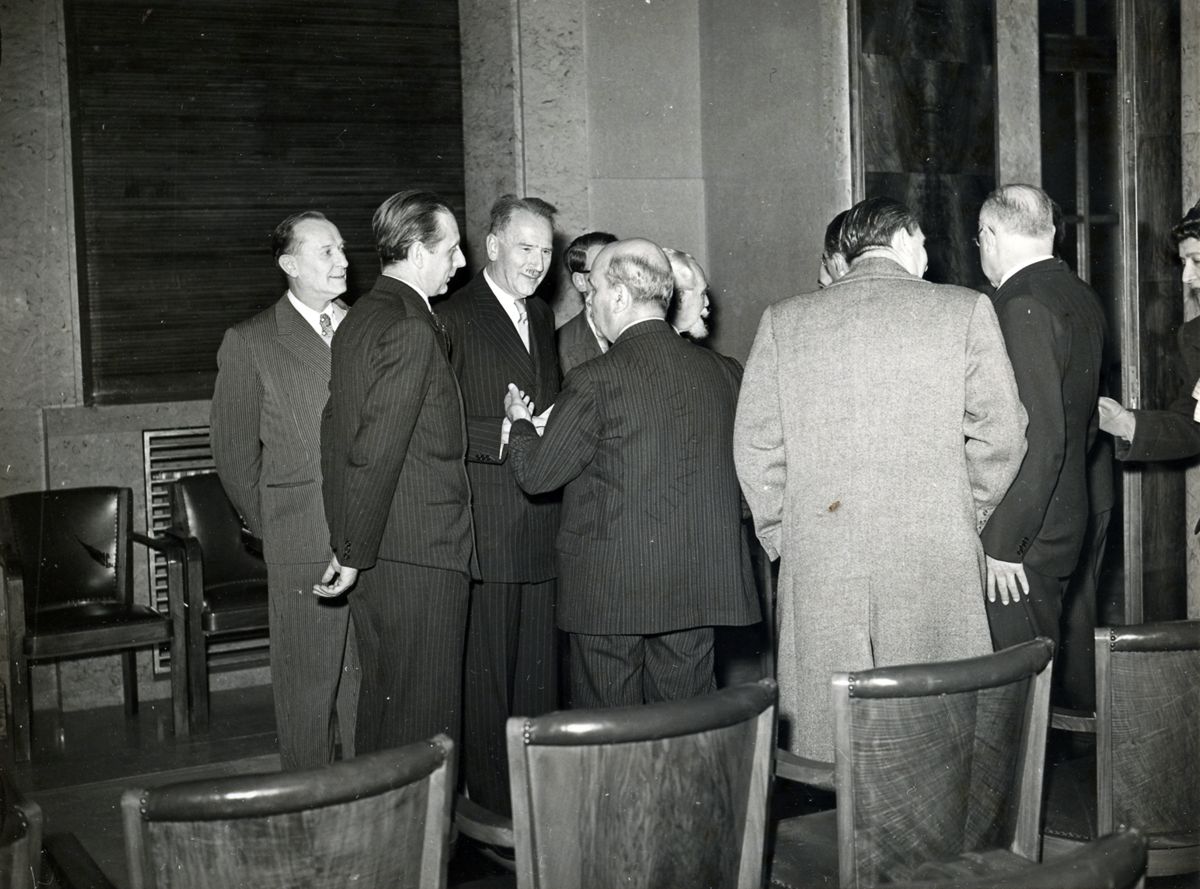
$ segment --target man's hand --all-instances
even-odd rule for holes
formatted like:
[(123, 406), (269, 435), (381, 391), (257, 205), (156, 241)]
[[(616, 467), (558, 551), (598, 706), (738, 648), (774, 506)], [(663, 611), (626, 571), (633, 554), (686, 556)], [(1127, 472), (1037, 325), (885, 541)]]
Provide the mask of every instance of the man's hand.
[(1100, 397), (1098, 402), (1099, 420), (1099, 425), (1102, 430), (1112, 435), (1128, 440), (1132, 440), (1135, 434), (1136, 422), (1136, 416), (1117, 401), (1106, 397)]
[(1004, 605), (1019, 602), (1022, 594), (1028, 594), (1029, 585), (1022, 563), (1001, 561), (985, 554), (986, 564), (986, 590), (988, 601), (995, 603), (998, 589), (1001, 601)]
[(543, 434), (554, 406), (553, 404), (540, 414), (533, 416), (531, 420), (539, 436)]
[(322, 576), (320, 583), (313, 586), (313, 594), (325, 598), (332, 598), (337, 597), (349, 591), (354, 586), (360, 569), (341, 566), (335, 554)]
[(510, 383), (504, 401), (505, 413), (510, 422), (515, 422), (522, 419), (533, 422), (533, 402), (514, 384)]

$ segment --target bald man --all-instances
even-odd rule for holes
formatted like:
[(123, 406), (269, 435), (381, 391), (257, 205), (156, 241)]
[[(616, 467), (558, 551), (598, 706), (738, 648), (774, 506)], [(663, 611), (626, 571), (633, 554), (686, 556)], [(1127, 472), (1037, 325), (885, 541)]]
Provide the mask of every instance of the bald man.
[(565, 487), (557, 549), (559, 573), (558, 627), (570, 634), (570, 689), (575, 707), (608, 707), (691, 697), (713, 690), (713, 626), (754, 624), (760, 617), (747, 543), (741, 532), (741, 497), (732, 459), (733, 421), (741, 375), (738, 364), (678, 336), (666, 319), (674, 284), (670, 263), (660, 248), (645, 239), (610, 243), (597, 255), (589, 276), (594, 323), (612, 345), (607, 352), (573, 370), (539, 439), (523, 395), (512, 386), (505, 407), (511, 426), (508, 463), (520, 486), (531, 495)]

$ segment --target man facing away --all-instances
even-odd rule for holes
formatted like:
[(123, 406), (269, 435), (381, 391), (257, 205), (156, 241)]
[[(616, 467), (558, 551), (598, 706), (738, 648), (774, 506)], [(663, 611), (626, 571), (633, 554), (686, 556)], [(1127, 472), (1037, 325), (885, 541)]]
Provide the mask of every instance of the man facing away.
[(597, 256), (590, 275), (594, 321), (612, 345), (608, 351), (572, 371), (539, 440), (528, 405), (513, 386), (506, 404), (511, 426), (509, 466), (523, 489), (534, 494), (565, 487), (562, 520), (556, 541), (560, 582), (558, 626), (570, 634), (570, 684), (573, 706), (604, 707), (692, 697), (713, 689), (713, 625), (747, 625), (761, 618), (746, 543), (740, 531), (741, 497), (731, 458), (733, 418), (740, 375), (736, 362), (702, 348), (677, 335), (665, 319), (673, 285), (669, 260), (655, 244), (641, 239), (609, 243)]
[(461, 388), (467, 431), (467, 472), (470, 482), (480, 581), (472, 584), (465, 661), (463, 772), (471, 797), (490, 809), (507, 814), (510, 808), (505, 730), (506, 720), (512, 715), (538, 715), (558, 708), (556, 636), (554, 614), (556, 575), (553, 541), (558, 525), (560, 499), (557, 495), (529, 496), (517, 486), (500, 449), (504, 398), (509, 381), (518, 382), (542, 411), (554, 403), (560, 383), (551, 308), (534, 294), (550, 268), (553, 249), (553, 206), (538, 198), (504, 195), (493, 204), (486, 242), (488, 261), (481, 273), (447, 300), (440, 314), (450, 334), (452, 363)]
[(275, 259), (289, 283), (286, 294), (269, 308), (227, 331), (218, 354), (218, 372), (210, 416), (212, 451), (223, 486), (251, 532), (262, 539), (267, 570), (272, 685), (281, 763), (284, 769), (312, 768), (333, 761), (335, 713), (344, 757), (353, 757), (358, 674), (347, 604), (314, 597), (310, 589), (327, 562), (328, 532), (321, 499), (320, 415), (328, 395), (331, 341), (347, 310), (339, 298), (346, 288), (347, 262), (339, 230), (320, 212), (305, 210), (279, 223), (272, 236)]
[(563, 261), (569, 273), (572, 286), (580, 296), (584, 308), (556, 331), (556, 342), (561, 373), (565, 377), (573, 368), (586, 361), (599, 356), (607, 350), (609, 344), (596, 329), (591, 313), (591, 289), (588, 283), (588, 277), (596, 256), (602, 247), (617, 240), (615, 236), (606, 232), (588, 232), (574, 239), (563, 254)]
[(781, 718), (791, 725), (786, 745), (797, 754), (830, 762), (833, 756), (833, 721), (828, 684), (832, 672), (978, 656), (991, 650), (983, 598), (984, 559), (978, 532), (1016, 473), (1023, 454), (1025, 417), (991, 304), (977, 292), (922, 281), (927, 262), (921, 226), (907, 207), (887, 198), (860, 201), (846, 217), (843, 234), (852, 263), (847, 275), (816, 292), (787, 299), (766, 309), (749, 356), (737, 412), (733, 456), (760, 540), (772, 558), (781, 559), (777, 596), (778, 673)]
[(450, 278), (464, 263), (455, 216), (444, 202), (429, 192), (405, 191), (388, 198), (373, 214), (373, 234), (383, 270), (373, 289), (358, 300), (334, 340), (329, 400), (323, 415), (321, 434), (325, 509), (334, 553), (316, 591), (325, 596), (348, 594), (363, 669), (355, 744), (359, 753), (391, 748), (441, 732), (459, 737), (462, 665), (472, 544), (469, 485), (464, 464), (466, 441), (460, 395), (448, 355), (446, 338), (428, 300), (445, 291)]
[(980, 210), (978, 239), (982, 270), (996, 289), (992, 299), (1028, 418), (1028, 452), (1013, 483), (981, 534), (987, 558), (988, 616), (997, 650), (1041, 635), (1058, 642), (1062, 600), (1070, 576), (1078, 561), (1088, 522), (1087, 456), (1098, 429), (1097, 401), (1106, 324), (1098, 297), (1054, 254), (1053, 202), (1039, 187), (1013, 183), (991, 192)]

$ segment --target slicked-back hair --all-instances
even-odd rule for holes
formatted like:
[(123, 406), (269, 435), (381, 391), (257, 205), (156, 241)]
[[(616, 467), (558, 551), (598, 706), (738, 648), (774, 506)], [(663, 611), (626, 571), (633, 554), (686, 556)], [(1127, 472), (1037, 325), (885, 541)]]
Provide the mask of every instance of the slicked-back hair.
[(505, 194), (496, 200), (491, 209), (488, 233), (499, 236), (516, 212), (525, 211), (544, 219), (553, 227), (554, 223), (554, 216), (557, 212), (557, 208), (546, 201), (536, 197), (519, 197), (513, 194)]
[(980, 220), (999, 227), (1010, 233), (1033, 238), (1048, 238), (1053, 240), (1055, 234), (1054, 213), (1054, 203), (1047, 193), (1038, 187), (1022, 183), (1015, 183), (1002, 186), (993, 191), (985, 200), (980, 211)]
[(866, 250), (875, 247), (889, 247), (898, 231), (904, 230), (912, 234), (920, 229), (920, 224), (916, 216), (905, 204), (887, 197), (874, 197), (865, 199), (856, 204), (847, 211), (840, 230), (840, 238), (846, 260), (850, 262)]
[(844, 210), (834, 216), (827, 226), (824, 237), (823, 252), (823, 259), (837, 254), (847, 255), (842, 235), (844, 223), (850, 211)]
[(597, 232), (587, 232), (574, 239), (566, 249), (563, 255), (564, 266), (569, 274), (582, 273), (586, 271), (587, 252), (594, 246), (604, 246), (617, 240), (616, 236), (607, 232)]
[(670, 303), (674, 290), (674, 276), (669, 262), (664, 255), (661, 265), (636, 252), (631, 251), (614, 254), (605, 270), (605, 278), (610, 286), (624, 285), (628, 290), (634, 302), (656, 304), (665, 313)]
[(1173, 228), (1171, 233), (1177, 248), (1185, 240), (1190, 238), (1200, 240), (1200, 201), (1198, 201)]
[(453, 217), (453, 212), (441, 198), (432, 192), (413, 190), (405, 190), (392, 195), (377, 208), (372, 219), (372, 228), (377, 252), (382, 264), (386, 265), (406, 259), (412, 246), (418, 243), (429, 245), (438, 241), (444, 236), (439, 214), (444, 213)]
[(282, 255), (294, 253), (296, 245), (295, 229), (300, 222), (308, 220), (328, 221), (324, 214), (315, 210), (306, 210), (291, 215), (278, 224), (272, 233), (271, 240), (274, 258), (278, 260)]

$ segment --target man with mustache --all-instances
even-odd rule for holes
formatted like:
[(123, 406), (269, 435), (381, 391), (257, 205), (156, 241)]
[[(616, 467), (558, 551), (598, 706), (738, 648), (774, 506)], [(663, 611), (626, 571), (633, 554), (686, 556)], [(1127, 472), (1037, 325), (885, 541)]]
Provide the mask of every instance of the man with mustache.
[(551, 406), (558, 394), (560, 378), (551, 308), (534, 294), (552, 265), (554, 207), (540, 198), (501, 196), (492, 207), (486, 242), (488, 262), (483, 271), (450, 298), (441, 313), (450, 335), (453, 365), (461, 386), (468, 436), (467, 459), (481, 581), (472, 585), (465, 661), (463, 773), (470, 797), (494, 811), (510, 812), (504, 723), (511, 715), (538, 715), (558, 706), (554, 610), (557, 577), (553, 544), (559, 520), (559, 498), (555, 495), (531, 496), (520, 490), (505, 463), (501, 437), (507, 383), (516, 382), (530, 395), (540, 412)]

